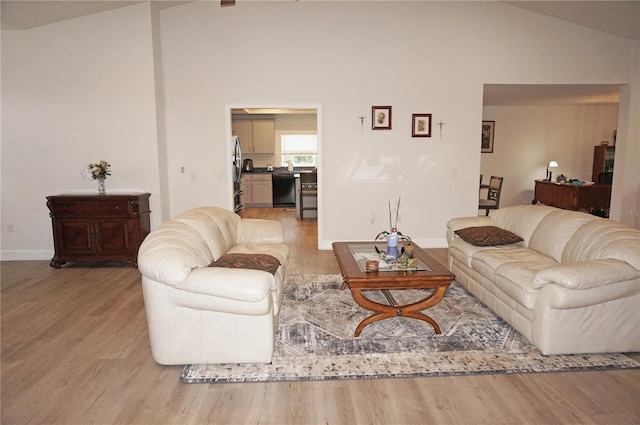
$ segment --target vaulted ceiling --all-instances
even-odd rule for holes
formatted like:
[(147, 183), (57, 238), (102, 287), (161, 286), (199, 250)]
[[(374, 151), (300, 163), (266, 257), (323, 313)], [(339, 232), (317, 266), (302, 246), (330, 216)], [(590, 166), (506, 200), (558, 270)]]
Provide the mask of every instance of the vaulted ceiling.
[[(51, 0), (36, 0), (32, 1), (18, 0), (1, 0), (0, 18), (2, 29), (23, 30), (92, 14), (128, 6), (138, 3), (142, 3), (145, 1), (123, 0)], [(169, 1), (159, 0), (153, 0), (153, 4), (160, 8), (175, 6), (187, 2), (186, 0)]]
[(640, 1), (636, 0), (628, 1), (618, 1), (614, 0), (606, 1), (504, 1), (505, 3), (569, 22), (588, 27), (630, 39), (640, 39)]
[[(640, 39), (640, 0), (628, 1), (615, 0), (607, 1), (522, 1), (503, 1), (508, 4), (575, 24), (588, 27), (629, 39)], [(2, 29), (15, 30), (23, 30), (78, 17), (132, 5), (144, 1), (124, 0), (93, 0), (89, 1), (75, 0), (36, 0), (32, 1), (18, 0), (0, 0), (0, 15)], [(484, 93), (484, 104), (489, 105), (607, 103), (617, 103), (619, 98), (619, 86), (611, 85), (486, 85)], [(154, 7), (165, 8), (187, 3), (194, 0), (153, 0)], [(320, 0), (289, 0), (293, 1), (322, 1)], [(241, 3), (245, 0), (237, 0)]]
[[(635, 0), (629, 1), (526, 1), (503, 1), (508, 4), (577, 24), (589, 27), (630, 39), (640, 39), (640, 1)], [(82, 1), (38, 0), (34, 1), (16, 0), (1, 0), (1, 23), (3, 29), (27, 29), (47, 24), (130, 5), (142, 2), (129, 0), (104, 0)], [(153, 4), (163, 8), (191, 1), (192, 0), (179, 0), (175, 1), (153, 0)], [(294, 1), (319, 1), (317, 0), (290, 0)]]

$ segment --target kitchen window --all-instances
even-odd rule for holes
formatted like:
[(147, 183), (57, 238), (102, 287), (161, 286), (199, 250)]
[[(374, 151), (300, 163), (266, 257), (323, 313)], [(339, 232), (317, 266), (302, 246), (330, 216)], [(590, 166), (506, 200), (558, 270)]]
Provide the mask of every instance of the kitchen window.
[(281, 134), (281, 147), (282, 165), (287, 165), (289, 160), (291, 160), (294, 166), (300, 167), (307, 166), (316, 166), (317, 148), (317, 134), (309, 134), (291, 133), (289, 134)]

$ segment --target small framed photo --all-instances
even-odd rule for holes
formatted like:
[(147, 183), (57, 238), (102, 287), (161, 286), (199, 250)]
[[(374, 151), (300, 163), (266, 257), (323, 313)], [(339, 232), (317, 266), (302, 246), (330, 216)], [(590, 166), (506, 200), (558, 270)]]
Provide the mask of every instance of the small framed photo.
[(494, 137), (495, 121), (483, 121), (482, 124), (481, 149), (481, 153), (492, 153), (494, 145)]
[(412, 114), (412, 137), (431, 137), (431, 128), (432, 114)]
[(372, 130), (390, 130), (392, 127), (392, 106), (372, 106)]

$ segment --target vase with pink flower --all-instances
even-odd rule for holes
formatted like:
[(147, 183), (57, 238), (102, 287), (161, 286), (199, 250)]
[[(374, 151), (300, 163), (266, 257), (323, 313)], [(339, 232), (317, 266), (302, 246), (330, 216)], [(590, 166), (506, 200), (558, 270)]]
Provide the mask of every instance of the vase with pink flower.
[(110, 164), (103, 160), (96, 163), (92, 163), (88, 165), (88, 169), (92, 178), (97, 181), (98, 185), (98, 194), (103, 195), (107, 194), (106, 193), (105, 181), (107, 176), (111, 175), (110, 168)]

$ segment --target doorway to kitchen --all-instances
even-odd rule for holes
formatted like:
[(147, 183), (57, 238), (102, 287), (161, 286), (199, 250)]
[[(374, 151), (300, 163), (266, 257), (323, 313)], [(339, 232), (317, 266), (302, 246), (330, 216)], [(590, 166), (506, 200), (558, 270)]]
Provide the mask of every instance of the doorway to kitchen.
[[(318, 181), (322, 182), (320, 118), (320, 105), (291, 105), (263, 107), (242, 105), (227, 105), (229, 138), (237, 137), (241, 146), (243, 163), (247, 162), (252, 165), (243, 168), (241, 179), (241, 201), (245, 209), (270, 207), (275, 208), (284, 208), (295, 211), (295, 217), (300, 220), (299, 194), (301, 173), (312, 172), (318, 173)], [(316, 213), (319, 234), (321, 230), (322, 185), (318, 184), (317, 210), (310, 214), (304, 213), (305, 221)]]

